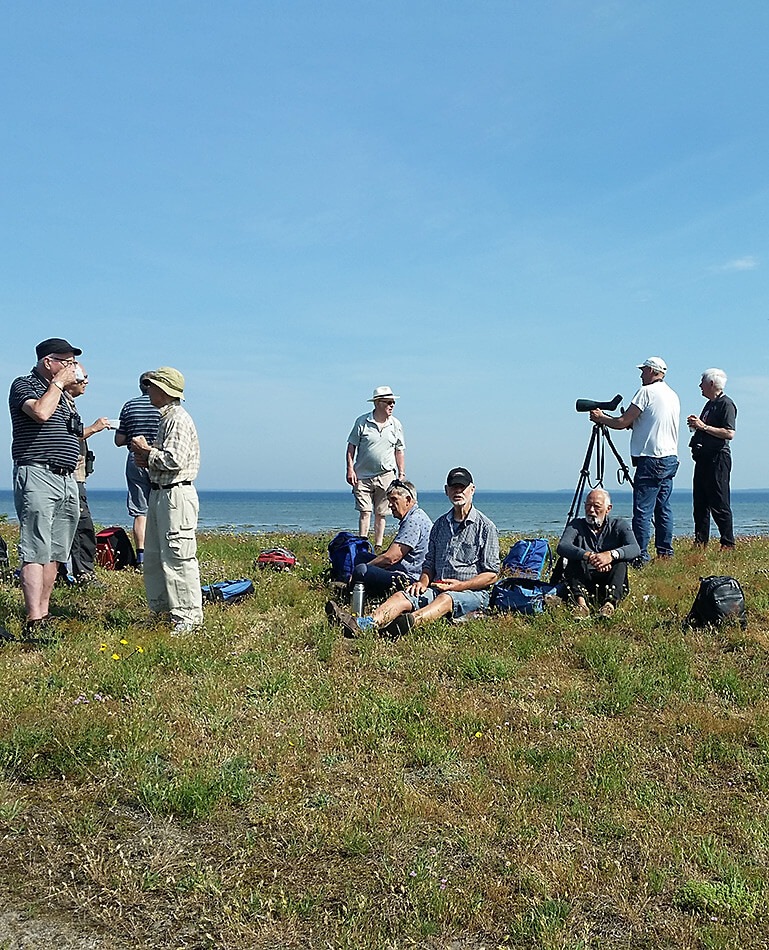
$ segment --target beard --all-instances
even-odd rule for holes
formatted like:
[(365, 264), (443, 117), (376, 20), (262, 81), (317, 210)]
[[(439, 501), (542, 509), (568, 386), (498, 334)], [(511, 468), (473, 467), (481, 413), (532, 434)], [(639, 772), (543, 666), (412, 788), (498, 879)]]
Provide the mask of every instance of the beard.
[(600, 529), (603, 524), (603, 519), (600, 519), (593, 515), (586, 515), (586, 520), (589, 526), (594, 530)]

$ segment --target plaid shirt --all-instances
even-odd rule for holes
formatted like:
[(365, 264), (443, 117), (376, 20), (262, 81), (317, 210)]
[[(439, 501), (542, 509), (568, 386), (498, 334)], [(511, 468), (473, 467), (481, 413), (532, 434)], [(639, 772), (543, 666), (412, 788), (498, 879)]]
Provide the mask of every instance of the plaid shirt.
[(198, 438), (195, 426), (190, 416), (177, 401), (161, 408), (161, 421), (157, 436), (149, 453), (148, 471), (151, 481), (161, 486), (166, 486), (183, 481), (193, 481), (199, 472), (200, 454)]
[(469, 580), (485, 572), (498, 573), (500, 568), (499, 545), (497, 528), (492, 521), (472, 506), (465, 520), (457, 524), (453, 517), (453, 510), (442, 516), (436, 521), (430, 534), (428, 552), (422, 569), (433, 579)]

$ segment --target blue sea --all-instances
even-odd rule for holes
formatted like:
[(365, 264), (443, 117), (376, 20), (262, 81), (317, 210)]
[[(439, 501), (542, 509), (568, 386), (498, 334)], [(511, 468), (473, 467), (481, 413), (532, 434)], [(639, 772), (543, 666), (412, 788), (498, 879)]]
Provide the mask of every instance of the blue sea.
[[(357, 516), (351, 494), (345, 491), (314, 492), (302, 491), (200, 491), (200, 529), (255, 533), (329, 533), (341, 530), (357, 530)], [(479, 491), (475, 495), (475, 505), (495, 522), (500, 531), (521, 536), (560, 535), (572, 503), (573, 491), (545, 492)], [(737, 535), (769, 535), (769, 490), (742, 490), (731, 493)], [(131, 521), (126, 511), (124, 490), (94, 490), (88, 492), (89, 504), (95, 522), (103, 526), (116, 525), (131, 526)], [(673, 491), (673, 502), (675, 531), (678, 536), (693, 535), (691, 491)], [(422, 491), (418, 502), (433, 520), (449, 508), (445, 495), (438, 491)], [(630, 518), (632, 511), (632, 497), (629, 491), (612, 491), (613, 513)], [(0, 513), (15, 521), (12, 491), (0, 491)], [(394, 527), (394, 519), (388, 517), (388, 531)]]

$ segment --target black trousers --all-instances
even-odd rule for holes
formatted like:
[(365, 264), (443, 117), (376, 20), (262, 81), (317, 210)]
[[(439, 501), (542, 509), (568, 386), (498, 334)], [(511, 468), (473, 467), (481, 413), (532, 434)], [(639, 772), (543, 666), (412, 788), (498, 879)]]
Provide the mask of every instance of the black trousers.
[(73, 575), (76, 579), (84, 574), (93, 574), (96, 551), (96, 541), (95, 530), (88, 504), (85, 482), (78, 483), (80, 506), (80, 516), (70, 554), (71, 569)]
[(568, 560), (564, 575), (564, 580), (572, 600), (580, 596), (593, 601), (600, 606), (609, 601), (616, 605), (623, 599), (628, 590), (627, 569), (627, 562), (615, 561), (608, 572), (601, 572), (584, 560)]
[(722, 451), (712, 458), (699, 460), (695, 462), (693, 481), (693, 513), (695, 532), (695, 542), (705, 544), (709, 541), (711, 514), (720, 532), (720, 543), (725, 546), (734, 546), (733, 520), (730, 504), (730, 478), (732, 462), (730, 451)]

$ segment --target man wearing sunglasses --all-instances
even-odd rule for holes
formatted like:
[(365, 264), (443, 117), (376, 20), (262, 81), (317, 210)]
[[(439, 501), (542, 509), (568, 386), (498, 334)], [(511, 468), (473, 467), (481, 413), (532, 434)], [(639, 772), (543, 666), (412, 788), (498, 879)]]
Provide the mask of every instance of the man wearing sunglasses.
[(387, 490), (394, 477), (405, 479), (404, 437), (402, 424), (393, 415), (395, 402), (398, 398), (389, 386), (376, 387), (369, 401), (374, 403), (374, 410), (357, 418), (347, 440), (346, 464), (347, 468), (346, 480), (351, 485), (359, 514), (359, 533), (361, 537), (368, 537), (372, 510), (374, 512), (374, 545), (377, 549), (382, 545), (388, 508)]
[(26, 610), (25, 634), (27, 638), (49, 639), (54, 633), (49, 617), (49, 603), (59, 563), (68, 559), (80, 512), (78, 486), (73, 474), (79, 458), (82, 423), (65, 398), (64, 391), (76, 381), (76, 359), (83, 351), (60, 338), (49, 338), (36, 347), (37, 363), (28, 375), (19, 377), (12, 382), (9, 399), (12, 428), (12, 456), (14, 464), (14, 501), (20, 525), (19, 553), (21, 582)]

